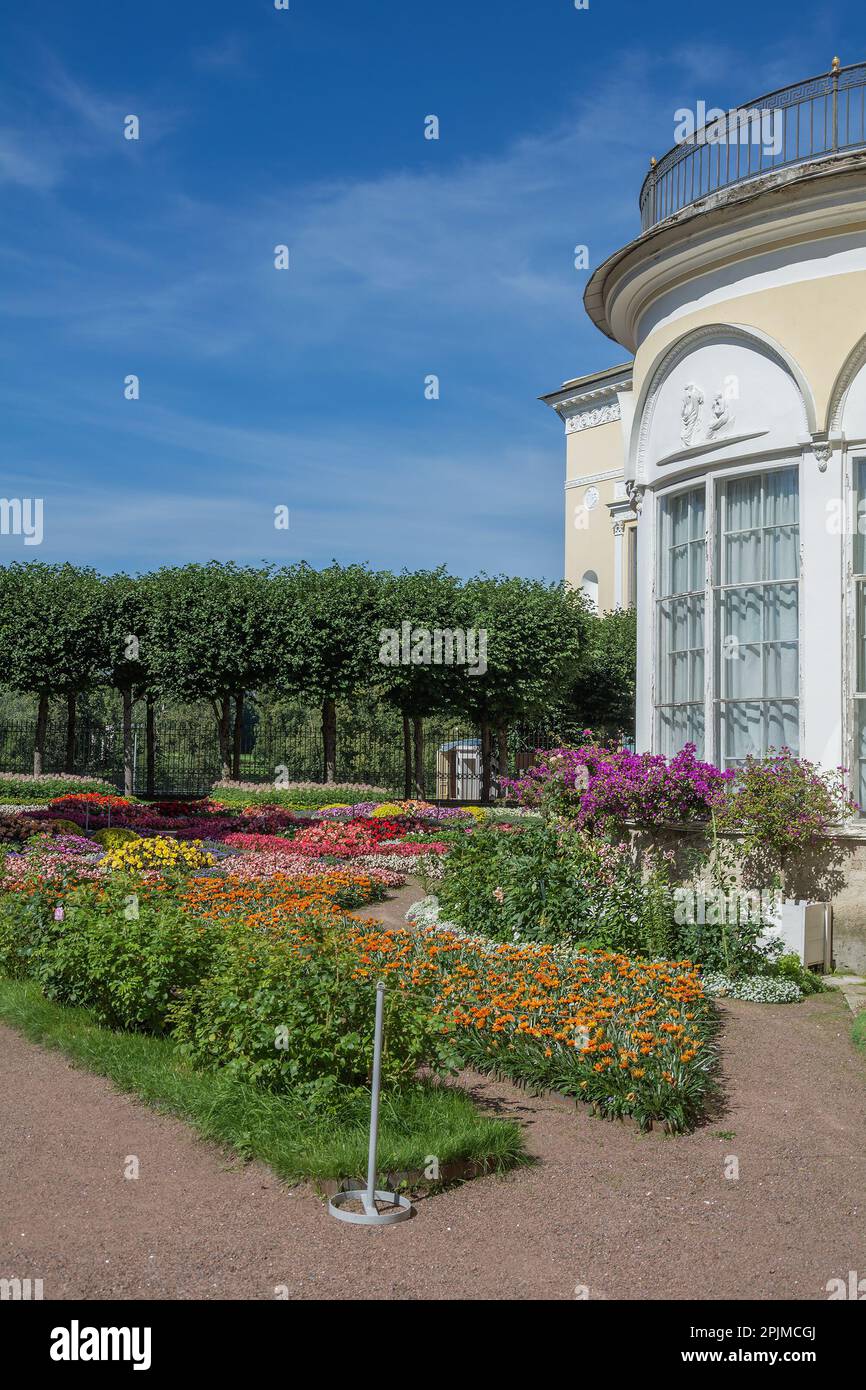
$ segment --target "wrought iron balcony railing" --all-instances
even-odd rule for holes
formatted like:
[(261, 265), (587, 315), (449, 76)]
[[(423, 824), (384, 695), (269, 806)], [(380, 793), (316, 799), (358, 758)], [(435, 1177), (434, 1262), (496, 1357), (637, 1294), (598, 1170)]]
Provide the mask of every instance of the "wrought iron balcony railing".
[(688, 134), (658, 162), (653, 160), (640, 193), (641, 226), (644, 231), (694, 203), (718, 191), (759, 178), (777, 170), (822, 157), (866, 147), (866, 62), (842, 67), (836, 57), (830, 72), (776, 91), (723, 114)]

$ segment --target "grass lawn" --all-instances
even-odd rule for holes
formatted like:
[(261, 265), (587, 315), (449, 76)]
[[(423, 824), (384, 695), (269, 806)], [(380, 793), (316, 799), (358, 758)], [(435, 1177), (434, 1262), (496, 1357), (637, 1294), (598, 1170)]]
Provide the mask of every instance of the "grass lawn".
[[(46, 999), (34, 983), (0, 977), (0, 1019), (40, 1045), (61, 1050), (78, 1064), (110, 1079), (120, 1090), (137, 1096), (155, 1109), (178, 1116), (189, 1123), (202, 1138), (231, 1146), (241, 1157), (261, 1160), (288, 1182), (365, 1177), (369, 1106), (362, 1101), (335, 1117), (311, 1117), (290, 1100), (218, 1074), (193, 1071), (170, 1040), (134, 1033), (114, 1031), (94, 1025), (87, 1011), (60, 1006)], [(379, 1157), (381, 1171), (423, 1170), (430, 1155), (435, 1155), (441, 1168), (453, 1162), (475, 1163), (497, 1172), (527, 1161), (518, 1124), (481, 1115), (468, 1097), (452, 1086), (419, 1085), (381, 1098)]]
[(866, 1008), (859, 1013), (854, 1022), (852, 1030), (852, 1037), (855, 1045), (866, 1054)]

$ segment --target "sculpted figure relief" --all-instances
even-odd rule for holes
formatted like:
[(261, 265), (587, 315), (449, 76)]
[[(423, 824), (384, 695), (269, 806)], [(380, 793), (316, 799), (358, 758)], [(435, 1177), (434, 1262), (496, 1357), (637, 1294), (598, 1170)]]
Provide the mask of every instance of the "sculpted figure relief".
[(696, 436), (699, 426), (704, 397), (701, 388), (693, 383), (687, 383), (685, 387), (684, 396), (681, 412), (681, 439), (684, 446), (688, 447), (696, 441)]

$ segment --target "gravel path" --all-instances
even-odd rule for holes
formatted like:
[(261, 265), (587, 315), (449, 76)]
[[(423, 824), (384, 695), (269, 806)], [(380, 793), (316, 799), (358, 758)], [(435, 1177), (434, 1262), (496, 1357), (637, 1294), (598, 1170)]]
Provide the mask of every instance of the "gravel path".
[[(337, 1224), (308, 1188), (288, 1190), (261, 1165), (240, 1165), (195, 1138), (185, 1126), (115, 1092), (106, 1080), (72, 1068), (61, 1054), (40, 1049), (6, 1027), (0, 1028), (0, 1108), (4, 1117), (0, 1180), (0, 1276), (43, 1278), (45, 1298), (271, 1299), (282, 1284), (291, 1298), (571, 1299), (580, 1284), (595, 1298), (826, 1298), (826, 1280), (866, 1269), (866, 1063), (849, 1042), (850, 1016), (841, 997), (833, 994), (790, 1007), (726, 1003), (723, 1057), (728, 1097), (724, 1112), (692, 1136), (671, 1138), (597, 1120), (557, 1099), (532, 1099), (508, 1085), (464, 1077), (483, 1105), (521, 1120), (538, 1166), (504, 1178), (488, 1177), (419, 1203), (417, 1219), (391, 1229), (369, 1230)], [(128, 1155), (140, 1159), (138, 1180), (123, 1177)], [(739, 1180), (723, 1176), (730, 1155), (739, 1160)]]

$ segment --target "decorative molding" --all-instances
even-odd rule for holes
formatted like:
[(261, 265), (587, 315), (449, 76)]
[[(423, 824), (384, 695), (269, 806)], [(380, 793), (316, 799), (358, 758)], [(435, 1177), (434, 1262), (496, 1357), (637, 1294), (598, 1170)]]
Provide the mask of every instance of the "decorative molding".
[(615, 537), (622, 537), (625, 532), (625, 523), (621, 520), (613, 520), (613, 533)]
[(568, 434), (616, 421), (621, 420), (621, 410), (618, 400), (602, 406), (593, 407), (567, 417), (565, 421), (565, 432)]
[(826, 471), (833, 452), (833, 445), (830, 441), (825, 439), (817, 440), (812, 439), (811, 450), (815, 457), (818, 463), (818, 470), (822, 473)]
[(866, 335), (855, 346), (849, 354), (834, 384), (828, 416), (828, 431), (835, 434), (840, 428), (848, 391), (866, 362)]
[(645, 489), (645, 484), (632, 480), (626, 480), (626, 487), (628, 498), (632, 509), (638, 519), (641, 513)]
[(577, 478), (567, 479), (564, 485), (566, 490), (613, 480), (622, 480), (624, 476), (624, 469), (620, 468), (584, 475)]
[(655, 465), (659, 468), (694, 457), (699, 457), (706, 453), (733, 446), (750, 440), (764, 437), (770, 431), (762, 430), (722, 439), (701, 442), (682, 450), (676, 451), (657, 460)]

